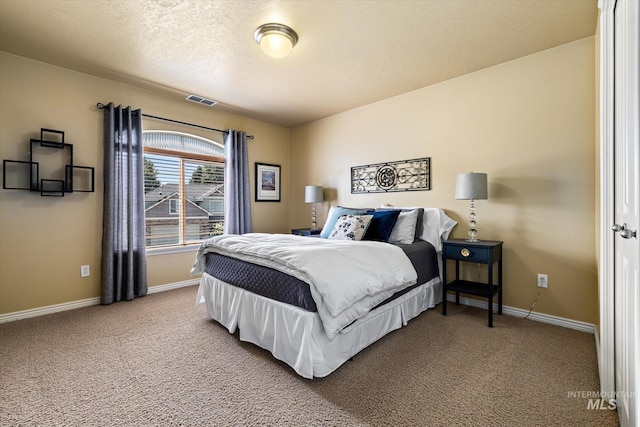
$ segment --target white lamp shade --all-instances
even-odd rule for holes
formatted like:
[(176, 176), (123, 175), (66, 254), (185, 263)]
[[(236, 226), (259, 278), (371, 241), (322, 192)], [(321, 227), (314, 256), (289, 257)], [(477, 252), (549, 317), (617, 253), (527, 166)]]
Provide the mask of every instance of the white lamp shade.
[(471, 172), (471, 173), (458, 174), (456, 180), (455, 199), (468, 200), (479, 200), (488, 199), (487, 173), (475, 173)]
[(323, 186), (305, 186), (305, 203), (314, 203), (323, 202)]

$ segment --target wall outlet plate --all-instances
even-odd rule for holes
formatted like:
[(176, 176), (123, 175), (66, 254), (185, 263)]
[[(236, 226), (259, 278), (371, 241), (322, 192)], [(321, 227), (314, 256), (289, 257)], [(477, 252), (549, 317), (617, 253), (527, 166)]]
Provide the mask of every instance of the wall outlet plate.
[(81, 274), (81, 277), (89, 277), (90, 275), (90, 266), (88, 265), (83, 265), (80, 270)]
[(537, 286), (543, 288), (548, 288), (548, 275), (546, 274), (540, 274), (540, 272), (537, 276)]

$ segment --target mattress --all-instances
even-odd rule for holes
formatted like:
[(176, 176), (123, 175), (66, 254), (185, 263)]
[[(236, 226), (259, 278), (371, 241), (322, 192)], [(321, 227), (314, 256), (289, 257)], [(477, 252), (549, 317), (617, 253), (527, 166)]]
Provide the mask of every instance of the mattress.
[[(217, 253), (211, 252), (206, 254), (205, 271), (210, 275), (224, 282), (241, 288), (259, 295), (311, 311), (318, 311), (314, 301), (308, 284), (300, 279), (271, 268), (251, 263)], [(419, 241), (412, 244), (402, 244), (398, 245), (408, 257), (416, 271), (417, 275), (416, 285), (411, 286), (396, 293), (379, 305), (384, 304), (408, 292), (417, 286), (427, 282), (440, 274), (435, 249), (431, 244), (425, 241)]]

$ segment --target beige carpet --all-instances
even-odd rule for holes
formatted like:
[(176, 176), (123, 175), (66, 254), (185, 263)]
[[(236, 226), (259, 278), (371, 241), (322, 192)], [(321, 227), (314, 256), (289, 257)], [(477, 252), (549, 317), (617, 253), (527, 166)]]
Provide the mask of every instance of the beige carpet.
[(196, 287), (187, 287), (109, 306), (96, 306), (0, 325), (0, 425), (129, 426), (309, 425), (428, 426), (598, 426), (619, 425), (615, 411), (588, 409), (588, 398), (570, 397), (570, 392), (593, 392), (599, 389), (594, 339), (593, 335), (508, 316), (496, 316), (494, 329), (487, 328), (484, 311), (452, 304), (449, 316), (441, 316), (439, 305), (367, 349), (325, 379), (304, 380), (264, 350), (243, 342), (206, 317), (203, 305), (195, 305)]

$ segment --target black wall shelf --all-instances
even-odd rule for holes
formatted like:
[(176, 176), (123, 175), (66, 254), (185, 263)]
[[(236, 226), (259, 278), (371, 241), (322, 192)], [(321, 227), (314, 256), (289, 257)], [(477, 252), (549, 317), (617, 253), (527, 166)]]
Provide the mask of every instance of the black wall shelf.
[[(3, 189), (25, 190), (35, 192), (40, 192), (41, 196), (63, 197), (66, 193), (81, 192), (95, 192), (95, 171), (93, 167), (74, 165), (73, 160), (73, 145), (64, 142), (64, 131), (41, 128), (40, 139), (30, 139), (30, 154), (29, 161), (15, 160), (3, 160)], [(47, 172), (50, 176), (44, 178), (40, 177), (41, 170), (40, 163), (46, 164), (55, 170)]]

